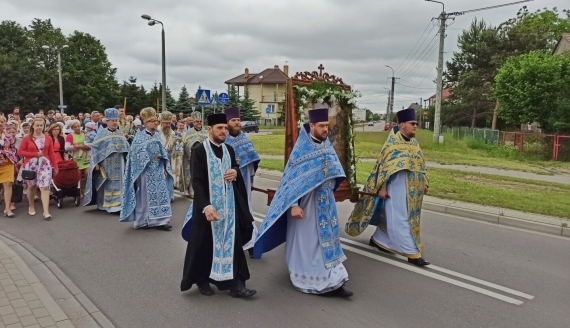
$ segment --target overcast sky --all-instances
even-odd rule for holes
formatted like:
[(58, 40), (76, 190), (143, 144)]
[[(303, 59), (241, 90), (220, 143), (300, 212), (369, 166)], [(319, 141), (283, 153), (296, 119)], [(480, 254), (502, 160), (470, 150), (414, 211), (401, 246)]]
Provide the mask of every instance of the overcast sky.
[[(33, 18), (50, 19), (67, 34), (77, 30), (89, 33), (101, 40), (113, 65), (118, 68), (117, 78), (121, 81), (133, 75), (148, 89), (155, 81), (161, 81), (161, 35), (159, 26), (150, 27), (140, 18), (140, 14), (147, 14), (165, 23), (166, 46), (167, 83), (176, 99), (181, 86), (185, 84), (192, 95), (200, 84), (203, 89), (223, 91), (227, 88), (223, 82), (242, 73), (247, 66), (253, 73), (289, 62), (290, 74), (299, 71), (314, 71), (321, 62), (326, 71), (339, 77), (363, 93), (358, 105), (379, 112), (385, 112), (391, 71), (385, 64), (394, 68), (400, 85), (396, 85), (394, 111), (434, 95), (437, 60), (437, 26), (429, 25), (432, 18), (438, 16), (442, 5), (416, 0), (161, 0), (0, 0), (0, 20), (13, 20), (27, 27)], [(515, 15), (522, 4), (457, 17), (447, 33), (444, 58), (448, 61), (456, 47), (457, 36), (476, 16), (496, 25)], [(447, 12), (475, 9), (510, 2), (515, 0), (449, 0), (446, 7)], [(537, 0), (527, 4), (531, 11), (546, 7), (569, 8), (568, 0)], [(422, 45), (414, 56), (410, 51), (419, 39)]]

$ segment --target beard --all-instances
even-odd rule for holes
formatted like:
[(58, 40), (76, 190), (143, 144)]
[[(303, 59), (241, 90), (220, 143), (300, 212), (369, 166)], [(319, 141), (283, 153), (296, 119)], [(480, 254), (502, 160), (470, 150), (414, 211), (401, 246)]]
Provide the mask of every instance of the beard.
[(320, 141), (322, 142), (326, 140), (328, 136), (328, 132), (325, 132), (325, 133), (318, 135), (313, 136)]
[(165, 127), (161, 127), (162, 132), (166, 134), (168, 134), (171, 130), (170, 124), (169, 126)]
[(229, 132), (229, 134), (233, 137), (234, 137), (238, 136), (241, 132), (241, 126), (231, 127), (228, 126)]
[(220, 144), (224, 143), (226, 138), (226, 136), (225, 135), (219, 136), (213, 135), (212, 138), (215, 143)]

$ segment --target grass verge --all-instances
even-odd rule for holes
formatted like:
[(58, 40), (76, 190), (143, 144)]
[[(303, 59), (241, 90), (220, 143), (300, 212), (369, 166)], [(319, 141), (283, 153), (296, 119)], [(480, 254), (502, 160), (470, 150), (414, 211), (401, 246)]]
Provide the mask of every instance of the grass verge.
[[(570, 173), (570, 163), (564, 162), (543, 161), (531, 156), (519, 153), (513, 149), (488, 145), (472, 140), (456, 140), (449, 135), (445, 135), (445, 144), (435, 144), (432, 139), (432, 132), (421, 130), (416, 135), (424, 153), (426, 160), (446, 164), (478, 166), (535, 173), (549, 175), (558, 172)], [(380, 151), (383, 144), (389, 132), (361, 132), (355, 131), (355, 149), (357, 158), (376, 158)], [(249, 136), (259, 154), (284, 155), (284, 131), (276, 131), (274, 134), (262, 136)]]
[[(570, 202), (567, 201), (570, 194), (570, 185), (552, 183), (493, 175), (466, 172), (444, 169), (429, 169), (430, 183), (430, 195), (435, 197), (509, 209), (533, 213), (566, 218), (570, 218)], [(365, 162), (357, 164), (357, 182), (361, 184), (365, 183), (375, 163)], [(262, 159), (260, 163), (261, 168), (272, 170), (283, 171), (284, 167), (283, 160), (273, 159)]]

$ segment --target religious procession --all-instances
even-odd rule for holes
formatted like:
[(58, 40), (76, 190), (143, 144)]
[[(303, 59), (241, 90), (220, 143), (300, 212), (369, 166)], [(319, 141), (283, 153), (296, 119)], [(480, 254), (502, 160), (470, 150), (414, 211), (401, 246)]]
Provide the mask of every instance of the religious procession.
[[(332, 142), (335, 128), (329, 125), (331, 113), (327, 104), (317, 103), (307, 111), (308, 122), (300, 127), (291, 149), (279, 187), (274, 191), (266, 216), (259, 226), (254, 221), (252, 196), (255, 176), (261, 159), (241, 127), (240, 108), (232, 107), (206, 117), (207, 129), (203, 125), (201, 113), (195, 110), (189, 117), (147, 107), (134, 116), (125, 115), (125, 108), (119, 105), (100, 113), (80, 114), (77, 118), (51, 112), (31, 115), (20, 121), (18, 108), (7, 118), (0, 117), (2, 136), (2, 159), (0, 173), (5, 205), (4, 216), (13, 217), (15, 206), (27, 195), (29, 216), (35, 215), (36, 191), (39, 187), (44, 220), (52, 219), (49, 209), (49, 200), (70, 196), (87, 206), (95, 206), (100, 211), (119, 214), (119, 222), (132, 222), (134, 229), (170, 231), (175, 189), (191, 200), (182, 229), (182, 236), (187, 244), (180, 290), (184, 293), (196, 285), (201, 295), (215, 295), (212, 285), (236, 298), (251, 298), (258, 292), (245, 286), (250, 276), (246, 252), (253, 261), (286, 242), (285, 259), (293, 288), (301, 293), (348, 298), (354, 295), (346, 286), (349, 280), (348, 271), (343, 263), (347, 258), (341, 246), (339, 219), (336, 206), (338, 192), (347, 181), (346, 164), (342, 162)], [(415, 135), (417, 122), (413, 108), (397, 112), (398, 125), (391, 130), (376, 163), (345, 227), (347, 235), (358, 236), (370, 225), (376, 229), (369, 243), (380, 251), (404, 255), (411, 264), (421, 267), (431, 264), (421, 256), (420, 219), (422, 200), (429, 187), (425, 163)], [(61, 185), (62, 174), (67, 186)]]

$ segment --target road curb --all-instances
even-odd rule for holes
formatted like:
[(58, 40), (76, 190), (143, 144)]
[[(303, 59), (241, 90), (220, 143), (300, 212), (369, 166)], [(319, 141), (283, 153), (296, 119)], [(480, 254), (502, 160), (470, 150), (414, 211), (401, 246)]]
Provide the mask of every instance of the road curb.
[[(457, 216), (474, 220), (506, 226), (564, 237), (570, 237), (570, 226), (547, 224), (519, 218), (469, 209), (432, 202), (424, 201), (421, 209), (433, 212), (447, 214), (451, 216)], [(258, 171), (255, 177), (276, 181), (280, 181), (282, 176), (268, 171)]]
[[(112, 328), (116, 327), (112, 323), (86, 296), (55, 263), (28, 243), (0, 229), (0, 235), (10, 250), (19, 255), (22, 261), (20, 265), (27, 275), (32, 275), (36, 277), (35, 281), (31, 286), (41, 299), (52, 316), (61, 320), (62, 324), (70, 327), (81, 326), (92, 326), (95, 324), (103, 328)], [(38, 295), (42, 294), (43, 298)], [(73, 322), (75, 320), (79, 322)]]

